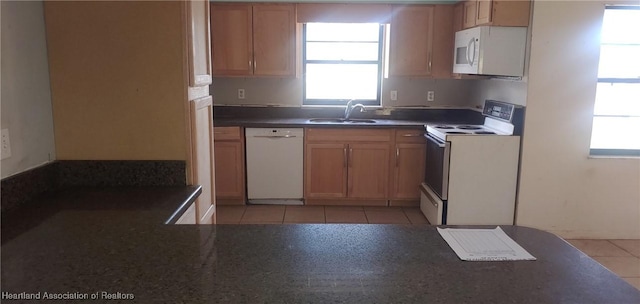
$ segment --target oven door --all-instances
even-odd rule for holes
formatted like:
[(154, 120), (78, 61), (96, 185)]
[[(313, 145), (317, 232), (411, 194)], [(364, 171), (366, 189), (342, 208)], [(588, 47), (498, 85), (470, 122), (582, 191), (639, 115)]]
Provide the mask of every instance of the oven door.
[(429, 133), (425, 133), (426, 143), (425, 181), (425, 184), (439, 196), (441, 200), (447, 200), (449, 172), (450, 142), (446, 142), (439, 139)]

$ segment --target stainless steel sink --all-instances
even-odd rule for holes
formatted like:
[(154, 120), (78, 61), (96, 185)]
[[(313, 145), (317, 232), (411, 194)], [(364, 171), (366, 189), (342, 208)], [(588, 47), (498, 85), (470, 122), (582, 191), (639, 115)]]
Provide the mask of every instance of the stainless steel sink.
[(376, 121), (371, 119), (354, 119), (334, 118), (313, 118), (308, 120), (309, 122), (314, 123), (376, 123)]

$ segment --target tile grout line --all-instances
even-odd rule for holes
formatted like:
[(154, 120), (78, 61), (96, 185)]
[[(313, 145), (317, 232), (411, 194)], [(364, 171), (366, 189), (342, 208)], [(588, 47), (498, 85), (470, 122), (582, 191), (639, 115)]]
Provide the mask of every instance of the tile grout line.
[(243, 209), (242, 215), (241, 216), (237, 224), (240, 224), (247, 210), (247, 206), (245, 205)]
[(410, 225), (416, 225), (412, 222), (411, 218), (407, 215), (405, 208), (401, 208), (402, 211), (405, 216), (409, 222)]
[(640, 257), (635, 255), (631, 252), (630, 252), (624, 248), (620, 246), (619, 246), (613, 242), (611, 241), (613, 240), (607, 239), (606, 241), (616, 247), (628, 253), (632, 256), (640, 259)]

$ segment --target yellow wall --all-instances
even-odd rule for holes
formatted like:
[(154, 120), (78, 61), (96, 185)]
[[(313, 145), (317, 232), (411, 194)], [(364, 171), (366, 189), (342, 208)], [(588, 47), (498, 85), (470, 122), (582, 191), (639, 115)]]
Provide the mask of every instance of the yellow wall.
[(599, 55), (599, 37), (605, 2), (591, 1), (534, 1), (531, 52), (529, 67), (526, 117), (521, 164), (520, 183), (517, 211), (517, 224), (547, 230), (569, 238), (640, 238), (640, 158), (589, 158), (589, 150)]
[(45, 15), (49, 60), (57, 159), (66, 160), (170, 160), (184, 160), (186, 156), (184, 92), (183, 45), (182, 4), (178, 1), (146, 1), (142, 2), (114, 1), (55, 2), (45, 2)]

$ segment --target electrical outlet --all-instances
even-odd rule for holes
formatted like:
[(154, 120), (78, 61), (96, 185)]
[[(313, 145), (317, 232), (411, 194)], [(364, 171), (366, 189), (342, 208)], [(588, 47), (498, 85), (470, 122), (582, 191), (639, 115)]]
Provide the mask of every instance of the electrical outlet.
[(427, 94), (427, 101), (429, 102), (433, 102), (435, 99), (435, 92), (433, 91), (428, 91)]
[(238, 99), (245, 99), (245, 90), (243, 89), (238, 89)]
[(9, 130), (7, 129), (2, 129), (1, 132), (1, 159), (3, 159), (7, 158), (11, 156), (11, 151), (9, 135)]
[(391, 92), (390, 90), (390, 100), (393, 101), (397, 101), (397, 92), (396, 90), (392, 90)]

